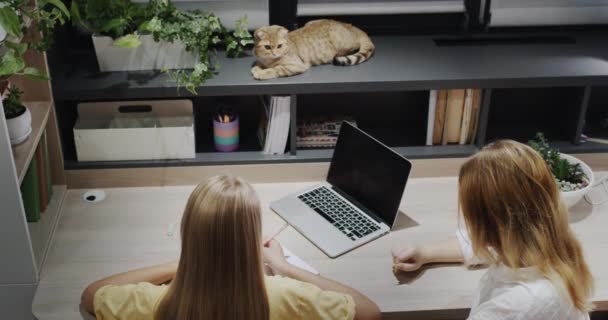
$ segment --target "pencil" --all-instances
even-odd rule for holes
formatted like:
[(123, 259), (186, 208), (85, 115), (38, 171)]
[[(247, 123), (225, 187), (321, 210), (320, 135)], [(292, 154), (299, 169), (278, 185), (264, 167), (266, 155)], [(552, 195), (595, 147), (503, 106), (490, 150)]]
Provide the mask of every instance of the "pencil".
[(263, 246), (267, 246), (269, 243), (270, 242), (284, 230), (290, 224), (285, 224), (271, 237), (267, 239), (267, 240), (263, 242)]

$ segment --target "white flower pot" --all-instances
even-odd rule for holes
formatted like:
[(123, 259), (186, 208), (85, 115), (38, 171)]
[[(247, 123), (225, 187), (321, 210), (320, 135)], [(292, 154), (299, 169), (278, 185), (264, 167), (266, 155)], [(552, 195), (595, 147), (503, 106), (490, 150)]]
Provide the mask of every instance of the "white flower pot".
[(198, 60), (198, 56), (185, 51), (185, 46), (179, 41), (172, 43), (161, 41), (156, 43), (151, 35), (141, 35), (140, 38), (142, 45), (132, 49), (122, 48), (114, 45), (114, 40), (110, 37), (93, 35), (92, 38), (99, 66), (101, 72), (120, 71), (154, 70), (169, 69), (188, 69), (193, 68)]
[(561, 158), (565, 159), (572, 164), (579, 163), (582, 170), (589, 179), (589, 184), (585, 188), (578, 190), (573, 191), (561, 192), (562, 199), (568, 208), (572, 207), (576, 204), (591, 190), (594, 183), (594, 176), (593, 172), (589, 166), (585, 163), (578, 159), (570, 155), (560, 153)]
[(11, 142), (11, 145), (17, 145), (27, 140), (30, 135), (32, 131), (31, 125), (32, 121), (30, 110), (26, 108), (26, 111), (18, 117), (10, 119), (7, 119), (7, 125)]

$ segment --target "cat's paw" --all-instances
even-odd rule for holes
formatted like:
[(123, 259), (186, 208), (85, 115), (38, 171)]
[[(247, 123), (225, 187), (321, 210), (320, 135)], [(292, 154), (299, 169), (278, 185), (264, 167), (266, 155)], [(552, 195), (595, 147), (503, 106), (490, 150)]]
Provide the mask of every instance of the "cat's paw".
[(271, 69), (263, 69), (257, 66), (256, 66), (251, 69), (251, 72), (254, 78), (258, 80), (265, 80), (272, 79), (277, 77), (275, 70)]

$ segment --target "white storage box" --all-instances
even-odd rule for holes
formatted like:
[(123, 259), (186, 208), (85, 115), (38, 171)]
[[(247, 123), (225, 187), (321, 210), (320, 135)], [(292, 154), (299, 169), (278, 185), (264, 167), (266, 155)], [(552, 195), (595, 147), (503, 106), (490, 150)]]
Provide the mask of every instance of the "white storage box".
[(79, 117), (74, 128), (74, 136), (78, 161), (156, 160), (167, 159), (191, 159), (195, 157), (195, 147), (193, 108), (191, 100), (161, 100), (157, 101), (101, 102), (93, 103), (82, 103), (77, 106)]
[(179, 40), (172, 43), (164, 41), (155, 42), (152, 35), (141, 35), (140, 38), (142, 45), (132, 49), (119, 47), (114, 45), (114, 41), (111, 37), (103, 36), (92, 36), (94, 46), (99, 66), (101, 72), (119, 71), (155, 70), (168, 69), (189, 69), (194, 68), (198, 60), (197, 55), (187, 52), (184, 45)]

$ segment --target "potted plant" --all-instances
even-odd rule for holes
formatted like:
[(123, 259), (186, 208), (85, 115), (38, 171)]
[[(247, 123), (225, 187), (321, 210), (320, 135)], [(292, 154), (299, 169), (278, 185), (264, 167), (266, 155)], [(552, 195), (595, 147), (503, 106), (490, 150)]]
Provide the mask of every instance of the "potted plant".
[(2, 102), (4, 109), (4, 113), (7, 120), (7, 124), (11, 145), (16, 145), (22, 143), (28, 138), (32, 131), (31, 124), (31, 120), (32, 120), (30, 111), (21, 102), (21, 95), (24, 93), (18, 88), (14, 86), (9, 87), (3, 98)]
[(100, 71), (162, 70), (168, 73), (171, 79), (195, 94), (196, 88), (212, 77), (219, 67), (213, 54), (218, 46), (223, 45), (228, 56), (237, 57), (242, 55), (246, 46), (253, 43), (253, 39), (246, 27), (247, 22), (246, 17), (238, 21), (233, 32), (222, 25), (218, 17), (211, 13), (198, 10), (179, 11), (169, 0), (150, 0), (146, 3), (134, 3), (130, 0), (75, 0), (71, 7), (73, 22), (92, 33), (93, 40)]
[[(26, 140), (31, 132), (31, 115), (29, 111), (20, 101), (23, 92), (9, 84), (9, 78), (13, 76), (18, 75), (40, 80), (48, 80), (47, 76), (38, 69), (27, 66), (23, 57), (27, 50), (32, 49), (44, 52), (52, 43), (52, 32), (57, 24), (63, 24), (69, 16), (68, 8), (59, 0), (39, 0), (33, 7), (28, 0), (4, 0), (0, 5), (0, 96), (8, 126), (12, 144), (17, 144)], [(37, 32), (41, 37), (34, 37)]]
[(581, 160), (569, 155), (561, 153), (556, 149), (552, 147), (542, 133), (537, 133), (536, 137), (528, 143), (533, 149), (540, 153), (551, 169), (557, 184), (560, 189), (563, 200), (569, 209), (584, 197), (591, 189), (594, 179), (593, 173), (589, 166)]

